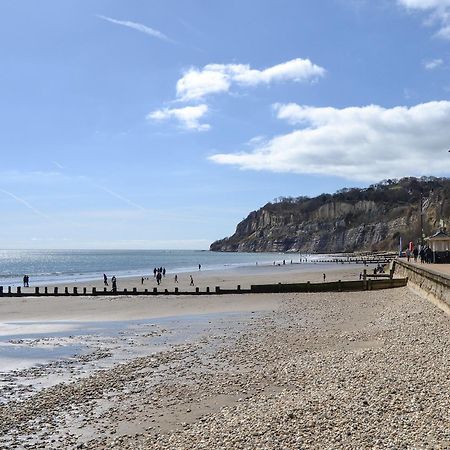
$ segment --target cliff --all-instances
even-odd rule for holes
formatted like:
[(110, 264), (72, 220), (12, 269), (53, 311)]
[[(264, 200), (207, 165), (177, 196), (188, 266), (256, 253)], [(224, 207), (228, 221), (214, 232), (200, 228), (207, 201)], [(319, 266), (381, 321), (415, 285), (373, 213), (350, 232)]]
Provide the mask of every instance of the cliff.
[(397, 250), (400, 235), (405, 245), (411, 240), (416, 242), (420, 239), (421, 229), (420, 211), (422, 206), (424, 236), (428, 236), (439, 227), (441, 219), (448, 225), (450, 217), (450, 178), (423, 177), (419, 179), (410, 177), (399, 180), (387, 180), (364, 189), (353, 188), (340, 190), (334, 194), (323, 194), (316, 197), (281, 198), (274, 202), (270, 202), (258, 210), (250, 213), (247, 218), (238, 224), (235, 233), (230, 237), (216, 241), (209, 246), (211, 251), (285, 252), (290, 251), (314, 253), (326, 253), (360, 251)]

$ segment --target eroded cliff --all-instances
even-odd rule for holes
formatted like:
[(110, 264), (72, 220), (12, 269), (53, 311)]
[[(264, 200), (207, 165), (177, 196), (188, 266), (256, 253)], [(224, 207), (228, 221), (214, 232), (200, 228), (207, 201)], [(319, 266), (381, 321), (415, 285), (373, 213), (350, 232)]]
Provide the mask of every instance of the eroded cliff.
[(323, 194), (314, 198), (301, 197), (297, 198), (285, 198), (268, 204), (256, 211), (251, 212), (248, 217), (238, 224), (235, 233), (230, 237), (214, 242), (209, 248), (214, 251), (248, 251), (252, 252), (281, 251), (313, 252), (318, 253), (362, 251), (397, 250), (400, 235), (405, 243), (410, 240), (419, 241), (421, 233), (421, 209), (424, 234), (429, 235), (438, 228), (441, 222), (448, 223), (450, 218), (450, 179), (444, 178), (424, 177), (420, 179), (406, 178), (399, 180), (388, 180), (365, 189), (344, 189), (334, 194)]

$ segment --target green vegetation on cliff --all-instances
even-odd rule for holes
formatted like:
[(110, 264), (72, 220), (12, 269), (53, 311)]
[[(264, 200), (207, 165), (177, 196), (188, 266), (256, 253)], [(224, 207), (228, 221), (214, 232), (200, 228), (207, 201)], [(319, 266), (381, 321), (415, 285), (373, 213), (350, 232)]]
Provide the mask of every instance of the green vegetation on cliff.
[(421, 232), (420, 208), (422, 203), (424, 235), (429, 235), (438, 228), (441, 220), (448, 224), (450, 217), (450, 179), (446, 178), (427, 177), (417, 178), (410, 177), (397, 180), (386, 180), (363, 189), (359, 188), (343, 189), (333, 194), (322, 194), (316, 197), (280, 198), (249, 214), (247, 218), (238, 224), (235, 232), (232, 236), (212, 243), (210, 249), (214, 251), (291, 251), (324, 253), (333, 252), (397, 250), (400, 235), (405, 245), (410, 240), (419, 241)]

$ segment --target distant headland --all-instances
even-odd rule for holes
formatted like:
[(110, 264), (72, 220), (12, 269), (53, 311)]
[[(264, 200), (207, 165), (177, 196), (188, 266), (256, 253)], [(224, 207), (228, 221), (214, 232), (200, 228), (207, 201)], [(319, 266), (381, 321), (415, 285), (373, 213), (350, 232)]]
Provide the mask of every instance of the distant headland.
[(443, 224), (450, 223), (450, 179), (433, 177), (409, 178), (386, 180), (365, 188), (348, 188), (342, 189), (333, 194), (322, 194), (314, 198), (304, 197), (281, 197), (252, 212), (236, 226), (236, 231), (232, 236), (213, 242), (209, 248), (213, 251), (226, 251), (267, 252), (271, 251), (321, 253), (394, 250), (398, 249), (400, 236), (405, 244), (410, 241), (418, 242), (422, 233), (428, 236)]

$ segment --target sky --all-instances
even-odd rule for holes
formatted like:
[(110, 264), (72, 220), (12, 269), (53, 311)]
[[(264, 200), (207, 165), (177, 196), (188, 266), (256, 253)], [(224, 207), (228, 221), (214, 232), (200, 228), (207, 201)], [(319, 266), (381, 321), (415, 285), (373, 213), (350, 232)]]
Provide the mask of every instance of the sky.
[(39, 0), (0, 0), (0, 221), (0, 248), (207, 249), (212, 241), (233, 234), (236, 225), (252, 211), (280, 196), (313, 196), (347, 187), (365, 187), (384, 179), (408, 176), (450, 176), (450, 0)]

